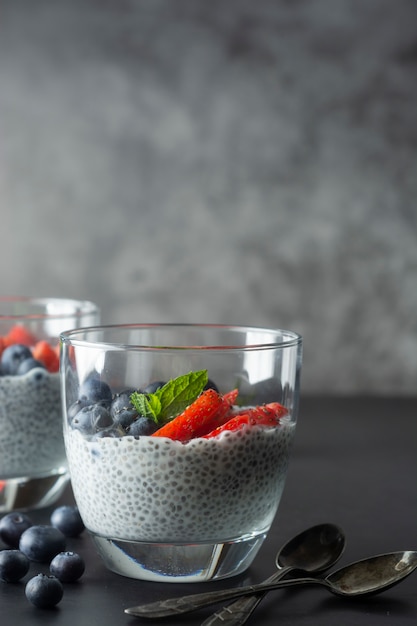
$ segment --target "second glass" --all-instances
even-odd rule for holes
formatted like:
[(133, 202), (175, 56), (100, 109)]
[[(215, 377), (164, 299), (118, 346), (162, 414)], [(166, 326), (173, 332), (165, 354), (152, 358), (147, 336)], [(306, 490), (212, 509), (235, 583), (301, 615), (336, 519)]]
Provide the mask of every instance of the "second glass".
[(65, 443), (74, 494), (83, 520), (107, 566), (117, 573), (136, 578), (168, 582), (189, 582), (223, 578), (241, 573), (249, 566), (263, 542), (275, 516), (284, 486), (297, 415), (302, 346), (301, 337), (292, 331), (212, 325), (167, 325), (107, 326), (81, 329), (62, 333), (61, 370)]
[(68, 482), (68, 474), (62, 430), (62, 425), (59, 368), (59, 333), (70, 328), (100, 323), (100, 314), (96, 305), (88, 301), (54, 298), (0, 297), (0, 513), (9, 512), (13, 510), (29, 510), (49, 506), (57, 500)]

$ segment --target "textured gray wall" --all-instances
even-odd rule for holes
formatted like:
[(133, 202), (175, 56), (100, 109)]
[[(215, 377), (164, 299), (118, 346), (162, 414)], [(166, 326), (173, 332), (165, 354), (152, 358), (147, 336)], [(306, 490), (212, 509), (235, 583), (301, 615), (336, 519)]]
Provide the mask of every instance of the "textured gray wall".
[(412, 0), (106, 0), (2, 0), (0, 29), (0, 180), (2, 293), (90, 298), (101, 304), (104, 322), (151, 321), (202, 321), (290, 327), (302, 333), (305, 339), (304, 391), (416, 393), (417, 369), (417, 4)]

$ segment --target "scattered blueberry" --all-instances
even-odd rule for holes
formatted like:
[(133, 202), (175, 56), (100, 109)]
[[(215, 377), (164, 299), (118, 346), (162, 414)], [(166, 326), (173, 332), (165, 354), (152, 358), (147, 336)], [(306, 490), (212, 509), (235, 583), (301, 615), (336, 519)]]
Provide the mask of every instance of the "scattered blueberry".
[(17, 582), (25, 576), (29, 570), (30, 564), (29, 560), (20, 550), (2, 550), (0, 553), (0, 578), (2, 581), (12, 583)]
[(33, 525), (33, 523), (29, 516), (24, 513), (18, 512), (12, 512), (5, 515), (0, 521), (0, 537), (7, 545), (14, 548), (18, 548), (20, 539), (23, 532)]
[(38, 608), (51, 608), (57, 605), (61, 600), (63, 596), (63, 588), (62, 584), (57, 577), (52, 575), (38, 574), (28, 581), (25, 588), (25, 594), (28, 600)]
[(166, 383), (163, 381), (155, 381), (150, 383), (145, 387), (145, 388), (141, 390), (142, 393), (147, 394), (155, 393), (158, 389), (162, 388)]
[(140, 417), (129, 426), (125, 434), (136, 437), (141, 436), (149, 436), (153, 434), (159, 428), (155, 421), (150, 418), (144, 417)]
[(32, 358), (34, 357), (29, 357), (22, 361), (18, 367), (16, 374), (21, 375), (25, 374), (33, 369), (38, 368), (46, 369), (45, 368), (45, 366), (39, 360)]
[(85, 565), (84, 561), (80, 555), (74, 552), (61, 552), (54, 557), (50, 564), (50, 573), (55, 576), (63, 583), (69, 583), (77, 581), (83, 574), (85, 570)]
[(54, 510), (51, 516), (51, 525), (58, 529), (67, 537), (76, 537), (82, 533), (85, 528), (84, 524), (82, 520), (77, 506), (63, 505)]
[(13, 345), (6, 347), (1, 356), (1, 363), (2, 373), (6, 375), (16, 375), (18, 369), (20, 365), (25, 359), (32, 358), (32, 354), (29, 348), (22, 344), (13, 344)]
[(112, 425), (113, 421), (107, 408), (100, 403), (84, 406), (71, 421), (71, 427), (80, 431), (85, 434), (93, 434)]
[(94, 376), (90, 376), (84, 381), (80, 387), (79, 394), (79, 399), (88, 401), (92, 402), (105, 401), (110, 403), (112, 399), (112, 393), (110, 388), (108, 384), (98, 378)]
[(65, 550), (66, 546), (66, 540), (64, 535), (59, 529), (49, 525), (33, 525), (22, 533), (18, 547), (29, 560), (38, 562), (49, 563), (56, 554)]

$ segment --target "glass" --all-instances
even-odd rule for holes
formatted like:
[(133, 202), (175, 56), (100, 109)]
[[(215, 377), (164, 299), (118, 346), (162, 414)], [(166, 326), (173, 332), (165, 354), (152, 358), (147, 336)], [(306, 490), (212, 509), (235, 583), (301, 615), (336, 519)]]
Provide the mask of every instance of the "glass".
[[(263, 542), (275, 516), (284, 486), (297, 415), (303, 339), (295, 332), (236, 326), (206, 325), (137, 324), (86, 328), (61, 334), (61, 375), (64, 409), (64, 436), (74, 495), (82, 517), (106, 566), (119, 574), (140, 579), (169, 582), (191, 582), (224, 578), (241, 573), (250, 565)], [(245, 425), (216, 436), (205, 433), (183, 440), (135, 431), (141, 412), (126, 400), (122, 420), (117, 408), (120, 397), (131, 399), (133, 389), (149, 393), (151, 383), (166, 383), (192, 372), (203, 372), (209, 380), (204, 389), (215, 386), (221, 396), (210, 390), (218, 402), (229, 402), (224, 422), (237, 413), (248, 415), (251, 407), (258, 407), (267, 403), (280, 411), (280, 418), (265, 426)]]
[(79, 326), (100, 323), (99, 311), (95, 304), (85, 301), (52, 298), (0, 297), (0, 513), (16, 510), (29, 510), (48, 506), (57, 500), (69, 480), (62, 431), (62, 409), (60, 393), (59, 360), (59, 332)]

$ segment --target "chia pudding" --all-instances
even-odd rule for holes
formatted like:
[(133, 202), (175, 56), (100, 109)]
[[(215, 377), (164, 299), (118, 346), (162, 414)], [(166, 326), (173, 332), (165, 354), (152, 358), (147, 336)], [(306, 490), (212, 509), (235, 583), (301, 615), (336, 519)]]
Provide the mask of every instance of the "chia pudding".
[(57, 469), (66, 468), (66, 461), (62, 430), (60, 382), (59, 373), (50, 373), (46, 369), (37, 367), (22, 375), (0, 375), (0, 475), (2, 479), (28, 476), (33, 477), (46, 475)]
[(225, 432), (211, 439), (196, 438), (184, 443), (163, 437), (139, 436), (85, 438), (77, 429), (65, 428), (65, 442), (75, 497), (85, 525), (94, 534), (126, 540), (149, 542), (199, 542), (222, 541), (257, 535), (267, 531), (274, 517), (282, 493), (295, 426), (289, 415), (281, 419), (278, 427), (245, 426), (235, 431)]

